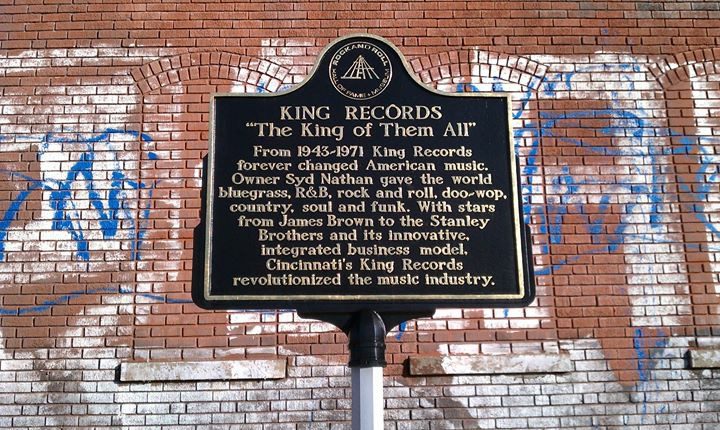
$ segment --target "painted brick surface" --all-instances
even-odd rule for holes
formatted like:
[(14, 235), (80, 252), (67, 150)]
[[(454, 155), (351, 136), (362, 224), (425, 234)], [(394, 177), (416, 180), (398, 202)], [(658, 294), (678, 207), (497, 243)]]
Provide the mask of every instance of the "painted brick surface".
[[(110, 427), (133, 428), (349, 429), (350, 390), (345, 336), (327, 324), (302, 319), (292, 312), (207, 312), (190, 303), (193, 233), (199, 221), (203, 158), (207, 150), (209, 95), (214, 92), (275, 92), (304, 80), (318, 53), (335, 37), (365, 31), (388, 38), (404, 53), (421, 81), (448, 92), (493, 91), (512, 93), (515, 141), (521, 164), (524, 215), (531, 228), (538, 298), (528, 309), (440, 310), (433, 318), (409, 322), (390, 334), (386, 375), (386, 421), (388, 429), (577, 428), (711, 429), (720, 426), (720, 375), (716, 368), (688, 369), (687, 352), (716, 351), (720, 344), (720, 196), (720, 3), (668, 1), (462, 2), (419, 1), (349, 2), (51, 2), (15, 0), (0, 5), (0, 426), (16, 428)], [(279, 380), (117, 383), (114, 376), (120, 363), (270, 359), (287, 361), (287, 377)], [(570, 372), (553, 373), (412, 376), (403, 372), (409, 358), (559, 354), (570, 358)]]

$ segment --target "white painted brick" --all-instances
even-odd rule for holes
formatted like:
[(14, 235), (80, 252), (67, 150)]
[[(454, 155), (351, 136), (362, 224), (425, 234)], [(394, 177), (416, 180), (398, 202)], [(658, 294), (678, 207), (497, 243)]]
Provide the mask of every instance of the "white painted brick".
[(2, 360), (0, 363), (0, 370), (2, 371), (25, 370), (29, 370), (33, 369), (33, 360)]
[(559, 418), (528, 418), (528, 427), (535, 429), (540, 429), (559, 428), (560, 424)]
[(229, 387), (229, 381), (200, 381), (196, 383), (197, 390), (219, 390), (217, 391), (223, 390), (227, 390)]
[(542, 393), (543, 386), (537, 385), (526, 384), (524, 385), (512, 385), (508, 387), (508, 391), (510, 396), (517, 395), (537, 395)]
[(101, 370), (112, 370), (116, 369), (120, 362), (116, 359), (108, 358), (102, 358), (99, 360), (99, 364), (97, 368)]
[(111, 425), (112, 421), (110, 416), (94, 415), (96, 416), (83, 416), (79, 417), (78, 425), (82, 426), (106, 426)]
[(491, 380), (489, 376), (479, 375), (461, 375), (454, 377), (454, 381), (455, 381), (460, 385), (489, 385)]
[(32, 383), (8, 383), (2, 382), (4, 383), (0, 383), (0, 392), (9, 393), (31, 392), (32, 387)]
[(114, 395), (111, 393), (93, 393), (89, 394), (85, 393), (81, 395), (81, 402), (86, 403), (112, 403), (114, 400)]
[[(624, 415), (630, 416), (639, 412), (636, 405), (625, 403), (627, 404), (610, 404), (606, 405), (606, 414), (613, 416), (619, 416), (623, 417), (623, 420), (626, 421)], [(572, 417), (572, 414), (567, 415)]]
[(291, 423), (312, 422), (313, 416), (310, 411), (302, 412), (297, 412), (292, 411), (288, 412), (285, 412), (279, 415), (279, 423)]
[[(120, 403), (138, 403), (142, 402), (151, 401), (148, 397), (148, 393), (115, 393), (114, 398), (115, 402)], [(163, 395), (158, 394), (159, 397)], [(179, 401), (179, 395), (178, 398)]]
[(601, 383), (577, 383), (572, 385), (572, 392), (577, 393), (597, 393), (605, 391), (605, 384)]
[(247, 392), (243, 391), (231, 391), (212, 391), (212, 401), (225, 401), (223, 402), (231, 401), (255, 400), (249, 397), (251, 393), (264, 393), (264, 391), (251, 391)]
[(6, 416), (7, 415), (13, 416), (22, 414), (21, 413), (21, 406), (15, 405), (8, 405), (4, 406), (0, 406), (0, 415)]
[(88, 409), (87, 405), (77, 405), (73, 404), (72, 407), (72, 411), (73, 415), (86, 415), (88, 410)]
[(510, 408), (510, 414), (511, 418), (532, 417), (538, 417), (542, 416), (543, 407), (531, 407), (525, 406), (527, 407), (515, 408)]
[(409, 420), (410, 416), (409, 410), (405, 409), (384, 409), (384, 416), (386, 421), (400, 421)]
[(595, 404), (590, 405), (577, 405), (573, 406), (573, 416), (589, 416), (593, 417), (604, 416), (605, 412), (605, 407), (601, 405)]
[[(161, 392), (139, 393), (131, 393), (140, 396), (146, 396), (147, 400), (145, 401), (152, 403), (160, 403), (162, 402), (177, 403), (181, 401), (181, 395), (179, 392), (167, 391)], [(126, 402), (143, 402), (146, 400), (132, 400), (132, 397), (130, 397), (121, 401)]]
[(607, 370), (607, 363), (603, 360), (587, 360), (585, 361), (578, 361), (574, 363), (575, 365), (576, 371), (580, 372), (589, 371), (598, 371)]
[(32, 394), (23, 393), (15, 395), (14, 402), (18, 404), (40, 404), (45, 402), (47, 398), (47, 394), (43, 393), (38, 393)]
[(174, 414), (167, 414), (163, 415), (145, 415), (145, 423), (148, 425), (174, 425), (179, 423), (179, 416)]
[(267, 412), (269, 413), (249, 413), (245, 414), (245, 418), (247, 423), (267, 423), (278, 422), (278, 413), (271, 412), (273, 413)]
[(288, 369), (287, 376), (292, 379), (299, 378), (307, 378), (312, 376), (312, 367), (292, 367)]
[(186, 413), (186, 405), (183, 403), (171, 403), (170, 406), (170, 413), (173, 414), (181, 414)]
[(523, 418), (518, 418), (510, 419), (500, 418), (496, 420), (496, 425), (498, 429), (507, 428), (528, 428), (528, 424), (527, 419)]
[(534, 398), (531, 396), (510, 396), (502, 398), (502, 405), (510, 408), (522, 406), (530, 406), (534, 405)]
[[(329, 388), (327, 389), (318, 389), (312, 390), (312, 399), (335, 399), (343, 397), (347, 394), (344, 389), (335, 389)], [(408, 389), (401, 390), (406, 395), (397, 395), (398, 391), (393, 392), (393, 388), (387, 387), (383, 390), (385, 398), (400, 397), (405, 397), (410, 394)]]
[(592, 417), (561, 417), (560, 420), (562, 428), (566, 428), (586, 426), (592, 426)]
[(506, 418), (510, 416), (510, 410), (507, 408), (478, 408), (478, 418)]
[(238, 421), (238, 415), (234, 413), (217, 413), (210, 416), (212, 424), (233, 424), (237, 425)]
[(44, 425), (45, 421), (45, 417), (39, 417), (23, 416), (21, 417), (14, 417), (12, 420), (12, 425), (14, 428), (21, 427), (39, 427)]
[(625, 403), (629, 401), (629, 394), (622, 392), (615, 393), (599, 393), (599, 401), (602, 403)]
[(499, 396), (508, 395), (509, 391), (509, 387), (505, 385), (487, 385), (483, 386), (476, 387), (476, 393), (479, 395), (488, 396), (492, 396), (494, 395)]
[(449, 387), (443, 387), (443, 396), (453, 397), (474, 396), (476, 391), (474, 386), (453, 386)]
[(524, 382), (521, 375), (491, 375), (491, 383), (494, 384), (508, 385), (517, 384), (523, 384)]
[(146, 414), (165, 414), (169, 413), (170, 405), (166, 403), (146, 403), (137, 405), (137, 413), (145, 415)]
[(186, 405), (186, 409), (187, 413), (192, 414), (208, 413), (219, 412), (220, 410), (220, 404), (215, 402), (209, 403), (190, 403)]
[(443, 415), (442, 411), (435, 409), (418, 409), (414, 410), (411, 410), (411, 420), (423, 420), (438, 419), (442, 419)]
[(83, 381), (102, 381), (113, 380), (115, 376), (115, 370), (109, 370), (87, 371), (83, 371), (82, 375)]
[(81, 395), (76, 393), (48, 393), (47, 398), (47, 403), (63, 403), (74, 404), (80, 402)]
[(45, 426), (52, 428), (60, 428), (73, 427), (78, 426), (79, 422), (79, 417), (69, 416), (48, 416), (45, 420)]
[(589, 372), (587, 375), (588, 381), (595, 382), (608, 382), (615, 381), (616, 379), (612, 372)]
[(546, 395), (543, 395), (539, 396), (534, 396), (534, 404), (540, 406), (545, 406), (550, 405), (550, 397)]
[(674, 392), (683, 391), (692, 391), (700, 389), (700, 385), (699, 381), (691, 380), (674, 380), (668, 382), (668, 389)]
[(385, 404), (385, 409), (414, 409), (419, 407), (419, 399), (413, 398), (393, 398), (389, 399), (386, 399)]
[(327, 379), (323, 378), (302, 378), (298, 379), (296, 383), (298, 388), (321, 388), (327, 386)]
[(498, 407), (502, 405), (502, 397), (494, 396), (492, 397), (473, 397), (468, 399), (468, 406), (473, 408), (494, 407)]
[(21, 414), (26, 416), (37, 415), (38, 415), (39, 406), (37, 405), (23, 405), (22, 407)]
[(97, 392), (108, 392), (112, 393), (129, 391), (129, 387), (122, 385), (120, 385), (113, 381), (99, 381), (96, 385)]
[(313, 390), (309, 389), (291, 389), (279, 391), (279, 399), (284, 400), (292, 400), (311, 399), (313, 396)]
[(554, 406), (550, 407), (545, 407), (543, 410), (545, 416), (551, 417), (555, 417), (572, 416), (572, 412), (573, 410), (571, 406)]
[(271, 403), (267, 402), (262, 402), (260, 403), (238, 403), (238, 411), (243, 412), (271, 412)]
[(181, 392), (181, 402), (197, 402), (212, 401), (212, 392)]
[(136, 414), (137, 410), (137, 405), (131, 404), (122, 404), (121, 407), (121, 414)]
[(542, 385), (541, 390), (542, 394), (566, 394), (573, 393), (574, 389), (574, 384), (555, 384), (551, 385)]
[(179, 416), (179, 422), (181, 425), (194, 424), (199, 424), (199, 425), (212, 423), (212, 415), (208, 414), (184, 414)]
[(92, 404), (87, 407), (87, 414), (92, 415), (115, 415), (121, 413), (121, 405), (115, 404)]

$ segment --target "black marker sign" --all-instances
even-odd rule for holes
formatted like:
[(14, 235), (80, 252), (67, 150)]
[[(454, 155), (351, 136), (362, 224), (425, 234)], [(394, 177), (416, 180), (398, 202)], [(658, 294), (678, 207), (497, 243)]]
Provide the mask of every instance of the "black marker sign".
[(525, 232), (521, 215), (516, 164), (509, 122), (509, 97), (496, 95), (446, 94), (425, 87), (412, 77), (399, 51), (383, 39), (355, 35), (335, 42), (325, 51), (308, 80), (291, 91), (275, 94), (226, 94), (213, 96), (210, 150), (208, 160), (203, 281), (194, 295), (197, 303), (206, 308), (294, 308), (309, 312), (374, 310), (401, 311), (413, 308), (515, 306), (528, 304), (533, 298), (532, 274), (526, 257)]

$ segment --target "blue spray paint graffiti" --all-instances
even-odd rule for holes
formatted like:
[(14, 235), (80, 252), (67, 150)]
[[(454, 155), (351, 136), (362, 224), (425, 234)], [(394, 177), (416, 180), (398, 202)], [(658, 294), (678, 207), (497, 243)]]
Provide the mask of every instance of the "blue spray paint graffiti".
[[(669, 129), (651, 123), (646, 119), (653, 117), (641, 109), (628, 109), (621, 107), (617, 92), (611, 92), (610, 108), (556, 112), (538, 112), (538, 121), (524, 120), (522, 127), (516, 127), (514, 135), (518, 152), (524, 140), (530, 144), (525, 149), (525, 163), (521, 174), (525, 181), (521, 188), (525, 223), (537, 225), (537, 233), (547, 236), (547, 243), (541, 245), (541, 254), (550, 255), (550, 246), (565, 243), (564, 218), (572, 212), (587, 215), (589, 220), (584, 227), (593, 237), (593, 243), (580, 254), (561, 260), (556, 259), (554, 265), (535, 268), (536, 275), (546, 275), (589, 254), (614, 252), (629, 241), (651, 243), (671, 242), (662, 237), (661, 217), (664, 194), (663, 184), (667, 182), (661, 157), (683, 154), (694, 154), (699, 164), (694, 185), (680, 184), (681, 191), (690, 194), (697, 203), (694, 214), (720, 242), (720, 228), (702, 208), (702, 202), (706, 202), (713, 186), (719, 183), (718, 169), (720, 158), (707, 148), (720, 143), (719, 138), (683, 136)], [(625, 157), (636, 160), (629, 167), (629, 173), (613, 183), (591, 177), (575, 177), (567, 166), (559, 167), (559, 174), (545, 175), (550, 186), (543, 190), (533, 183), (533, 177), (540, 174), (540, 144), (543, 139), (552, 139), (559, 144), (582, 149), (587, 155), (602, 155), (610, 157)], [(609, 65), (597, 65), (566, 73), (549, 74), (539, 88), (538, 94), (548, 97), (556, 97), (559, 91), (573, 91), (573, 80), (579, 72), (610, 71)], [(604, 127), (593, 125), (598, 144), (582, 138), (567, 137), (563, 133), (567, 127), (576, 128), (581, 121), (604, 123)], [(643, 71), (639, 64), (614, 65), (620, 73), (623, 90), (631, 91), (636, 88), (630, 72), (639, 73)], [(613, 221), (612, 204), (617, 202), (614, 195), (634, 195), (634, 201), (623, 202), (619, 221)], [(520, 108), (513, 113), (513, 120), (521, 118), (534, 94), (529, 88), (520, 98)], [(594, 211), (582, 197), (588, 194), (587, 189), (600, 187), (603, 191), (596, 199)], [(678, 137), (682, 143), (681, 147), (658, 144), (658, 137)], [(633, 219), (643, 218), (648, 231), (637, 232), (630, 226), (639, 224)], [(456, 91), (480, 91), (474, 84), (457, 84)], [(547, 201), (544, 205), (533, 203), (532, 197), (545, 193)], [(500, 91), (504, 89), (501, 83), (492, 83), (493, 90)], [(707, 244), (708, 250), (720, 250), (720, 245)]]
[[(537, 121), (525, 120), (523, 126), (515, 129), (515, 145), (519, 150), (524, 141), (528, 141), (522, 175), (526, 181), (522, 187), (524, 217), (529, 224), (532, 218), (540, 234), (548, 236), (547, 244), (541, 245), (543, 254), (549, 254), (552, 245), (565, 243), (563, 220), (571, 211), (586, 214), (588, 204), (578, 199), (588, 186), (603, 186), (605, 191), (598, 198), (595, 214), (584, 227), (588, 233), (598, 238), (586, 252), (557, 262), (550, 266), (536, 268), (536, 275), (548, 274), (589, 254), (613, 252), (629, 240), (638, 239), (655, 243), (664, 242), (660, 235), (631, 233), (628, 215), (646, 215), (649, 228), (660, 228), (664, 179), (660, 157), (684, 154), (696, 157), (700, 166), (693, 184), (679, 183), (681, 191), (692, 195), (696, 205), (695, 215), (720, 243), (720, 227), (702, 208), (702, 202), (707, 202), (714, 186), (720, 182), (718, 171), (720, 159), (709, 146), (720, 145), (719, 138), (686, 136), (648, 122), (649, 115), (640, 109), (631, 110), (613, 106), (618, 104), (615, 96), (609, 108), (559, 112), (539, 112)], [(51, 144), (83, 144), (87, 148), (62, 179), (38, 179), (14, 172), (0, 172), (27, 183), (26, 189), (16, 194), (0, 220), (0, 259), (4, 257), (8, 231), (31, 193), (37, 191), (48, 192), (54, 230), (67, 232), (75, 245), (77, 259), (89, 260), (89, 241), (86, 224), (79, 215), (74, 198), (79, 189), (85, 193), (105, 239), (117, 237), (123, 221), (131, 221), (131, 259), (140, 260), (140, 246), (145, 236), (149, 209), (140, 210), (134, 216), (126, 191), (153, 190), (153, 186), (131, 179), (120, 169), (113, 170), (103, 195), (95, 183), (94, 168), (98, 160), (97, 146), (109, 144), (111, 138), (123, 135), (146, 142), (153, 140), (148, 135), (132, 131), (110, 129), (90, 137), (61, 138), (51, 134), (41, 137), (18, 137), (14, 138), (38, 142), (46, 147)], [(556, 198), (543, 204), (534, 204), (531, 198), (541, 192), (531, 179), (540, 174), (540, 142), (546, 138), (583, 150), (588, 153), (613, 157), (637, 157), (641, 162), (631, 165), (631, 173), (644, 181), (637, 182), (626, 179), (611, 184), (595, 178), (576, 178), (568, 167), (562, 167), (559, 173), (548, 177), (548, 194)], [(596, 134), (611, 144), (595, 144), (580, 138), (571, 138), (559, 133), (565, 121), (602, 120), (606, 126), (596, 128)], [(577, 72), (550, 74), (537, 93), (552, 98), (560, 91), (572, 91)], [(623, 204), (624, 210), (619, 222), (610, 222), (613, 196), (617, 194), (633, 194), (637, 200)], [(527, 89), (520, 98), (520, 108), (513, 111), (513, 120), (520, 120), (535, 94), (532, 89)], [(38, 311), (54, 304), (65, 303), (76, 295), (72, 294), (53, 302), (20, 310), (0, 310), (15, 315)], [(655, 143), (657, 137), (676, 137), (682, 145), (662, 146)], [(641, 72), (638, 64), (617, 65), (621, 71)], [(635, 88), (633, 79), (625, 74), (620, 76), (628, 91)], [(479, 91), (474, 85), (458, 84), (457, 91)], [(496, 82), (492, 84), (493, 91), (506, 91), (504, 83)], [(149, 299), (170, 302), (159, 296), (146, 295)], [(407, 327), (401, 325), (397, 337), (401, 337)], [(713, 250), (720, 250), (720, 245), (704, 245)], [(257, 88), (258, 93), (267, 91), (262, 83)], [(0, 136), (0, 141), (10, 140), (8, 136)], [(602, 71), (607, 71), (607, 66), (597, 66)], [(622, 146), (612, 145), (621, 139)]]
[[(24, 204), (33, 192), (48, 192), (48, 205), (52, 213), (51, 225), (53, 230), (67, 232), (75, 245), (75, 254), (79, 260), (89, 260), (90, 256), (88, 228), (90, 224), (83, 217), (76, 201), (79, 192), (83, 194), (83, 199), (89, 202), (89, 210), (97, 220), (103, 239), (114, 238), (127, 239), (130, 243), (130, 260), (141, 260), (140, 248), (146, 232), (149, 207), (138, 208), (135, 216), (129, 191), (146, 190), (151, 198), (154, 187), (132, 179), (122, 170), (117, 157), (123, 146), (114, 149), (113, 142), (139, 141), (146, 142), (153, 141), (149, 135), (135, 131), (108, 129), (103, 132), (89, 137), (77, 136), (71, 138), (58, 136), (50, 133), (43, 136), (15, 136), (16, 141), (38, 143), (41, 161), (45, 152), (55, 149), (62, 151), (64, 144), (83, 147), (78, 160), (73, 161), (63, 179), (38, 179), (22, 173), (7, 171), (0, 171), (11, 180), (26, 183), (25, 189), (13, 198), (0, 219), (0, 260), (5, 258), (5, 246), (9, 232)], [(114, 294), (133, 294), (127, 287), (107, 287), (72, 292), (37, 305), (20, 308), (0, 308), (0, 315), (23, 315), (47, 311), (54, 306), (68, 303), (74, 298), (89, 294), (107, 293)], [(135, 293), (135, 297), (142, 297), (152, 301), (175, 304), (190, 303), (188, 299), (174, 299), (154, 294)], [(99, 171), (110, 168), (108, 181), (96, 177)], [(10, 141), (10, 137), (0, 135), (0, 141)], [(149, 159), (157, 159), (156, 153), (148, 153)], [(120, 237), (123, 227), (126, 231), (124, 237)], [(135, 200), (140, 198), (136, 192)]]
[[(112, 161), (117, 161), (117, 151), (112, 151), (111, 142), (113, 138), (126, 137), (147, 142), (152, 140), (147, 134), (131, 131), (108, 129), (102, 133), (89, 137), (76, 136), (72, 138), (60, 137), (50, 133), (36, 140), (40, 145), (40, 157), (53, 146), (80, 144), (87, 148), (70, 167), (64, 179), (37, 179), (21, 173), (6, 171), (0, 172), (10, 176), (12, 180), (27, 182), (27, 189), (21, 192), (13, 199), (0, 220), (0, 259), (4, 258), (5, 244), (9, 230), (23, 204), (33, 191), (49, 191), (49, 206), (53, 212), (52, 221), (52, 229), (58, 231), (66, 231), (75, 244), (77, 257), (82, 260), (88, 260), (90, 255), (87, 228), (87, 223), (79, 212), (75, 199), (77, 192), (82, 191), (87, 193), (87, 199), (96, 216), (104, 239), (118, 237), (118, 231), (122, 222), (126, 221), (131, 247), (131, 260), (140, 260), (139, 248), (145, 234), (145, 220), (148, 214), (148, 208), (140, 212), (137, 218), (133, 212), (127, 191), (146, 189), (151, 195), (153, 187), (131, 179), (120, 169), (120, 163), (112, 163), (114, 168), (110, 173), (110, 180), (103, 193), (94, 171), (96, 163), (105, 163), (109, 153)], [(103, 149), (103, 160), (97, 160), (98, 149)], [(152, 152), (148, 157), (155, 158)], [(32, 141), (33, 137), (24, 139)]]
[[(653, 372), (662, 356), (663, 350), (668, 346), (668, 337), (661, 331), (654, 337), (658, 338), (651, 345), (641, 328), (635, 330), (633, 340), (633, 346), (637, 360), (637, 368), (639, 381), (636, 387), (638, 393), (640, 393), (643, 397), (641, 409), (641, 424), (645, 424), (649, 412), (649, 405), (652, 401), (651, 394), (651, 390), (661, 390), (654, 378)], [(667, 405), (662, 405), (654, 412), (661, 413), (667, 411)]]
[[(111, 154), (110, 161), (118, 161), (117, 155), (122, 149), (112, 149), (112, 141), (130, 141), (152, 142), (150, 135), (136, 131), (108, 128), (104, 132), (88, 137), (79, 135), (69, 138), (50, 133), (43, 136), (0, 136), (0, 142), (14, 141), (39, 143), (41, 155), (58, 145), (83, 145), (86, 149), (70, 167), (63, 179), (37, 179), (25, 174), (11, 171), (0, 171), (12, 180), (26, 183), (25, 190), (18, 192), (0, 219), (0, 261), (5, 258), (5, 249), (8, 233), (31, 193), (38, 191), (49, 193), (48, 203), (52, 213), (52, 230), (67, 232), (75, 245), (75, 256), (81, 260), (90, 260), (88, 221), (84, 219), (76, 202), (78, 192), (86, 193), (82, 200), (89, 202), (91, 210), (97, 220), (103, 239), (118, 238), (122, 225), (130, 232), (126, 235), (131, 247), (130, 260), (141, 260), (141, 244), (146, 236), (150, 207), (138, 208), (137, 216), (133, 212), (131, 198), (126, 191), (146, 190), (150, 199), (156, 185), (130, 179), (120, 167), (120, 163), (114, 163), (114, 169), (110, 171), (110, 182), (95, 177), (96, 164), (107, 163), (108, 153)], [(83, 295), (96, 293), (133, 294), (128, 288), (104, 288), (73, 292), (35, 306), (15, 309), (0, 308), (0, 315), (23, 315), (46, 311), (57, 305), (66, 304), (72, 299)], [(134, 293), (136, 297), (142, 297), (152, 301), (173, 304), (193, 303), (188, 299), (173, 299), (153, 294)], [(268, 92), (265, 82), (260, 81), (257, 87), (257, 93)], [(157, 159), (157, 155), (151, 152), (146, 155), (152, 160)], [(285, 85), (278, 90), (287, 90), (291, 85)], [(97, 170), (107, 171), (107, 165)]]
[[(679, 190), (694, 196), (693, 202), (695, 203), (694, 212), (696, 219), (702, 222), (708, 231), (713, 235), (715, 240), (720, 242), (720, 224), (712, 220), (707, 212), (701, 207), (703, 202), (709, 202), (713, 188), (720, 184), (720, 155), (714, 153), (713, 147), (720, 148), (720, 138), (701, 136), (684, 136), (678, 133), (670, 133), (672, 137), (678, 138), (680, 146), (675, 148), (674, 155), (689, 155), (697, 158), (699, 168), (695, 174), (695, 180), (693, 184), (679, 183)], [(720, 244), (708, 245), (709, 251), (720, 251)], [(717, 195), (718, 189), (713, 193)]]
[(397, 340), (401, 340), (403, 336), (407, 329), (407, 323), (406, 321), (402, 321), (398, 327), (398, 332), (395, 337), (396, 337)]

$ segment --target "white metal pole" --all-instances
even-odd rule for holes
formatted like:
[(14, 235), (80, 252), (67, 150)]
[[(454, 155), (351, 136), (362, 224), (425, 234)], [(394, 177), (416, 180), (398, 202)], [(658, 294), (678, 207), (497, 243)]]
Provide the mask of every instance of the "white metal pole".
[(383, 430), (384, 424), (383, 412), (384, 408), (383, 381), (383, 367), (353, 367), (351, 375), (352, 393), (352, 430)]

